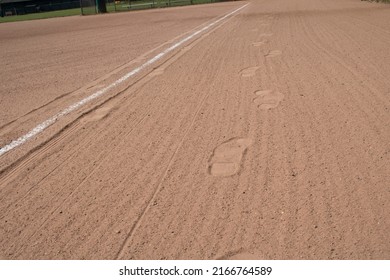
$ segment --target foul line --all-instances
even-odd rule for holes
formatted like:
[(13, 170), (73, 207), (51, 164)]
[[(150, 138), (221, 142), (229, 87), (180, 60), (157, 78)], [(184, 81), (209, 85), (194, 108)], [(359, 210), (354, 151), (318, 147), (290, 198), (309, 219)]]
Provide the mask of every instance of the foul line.
[(0, 156), (13, 149), (23, 144), (29, 140), (33, 137), (37, 135), (56, 122), (61, 118), (65, 116), (93, 100), (101, 96), (113, 88), (127, 80), (131, 77), (138, 73), (145, 68), (159, 60), (167, 54), (177, 48), (184, 43), (190, 40), (194, 37), (212, 27), (218, 23), (223, 20), (244, 8), (250, 4), (247, 4), (227, 14), (221, 18), (213, 22), (199, 30), (195, 32), (173, 45), (149, 60), (142, 65), (136, 68), (111, 84), (106, 87), (83, 99), (78, 102), (71, 105), (62, 111), (53, 116), (45, 121), (41, 123), (31, 130), (26, 134), (6, 145), (0, 149)]

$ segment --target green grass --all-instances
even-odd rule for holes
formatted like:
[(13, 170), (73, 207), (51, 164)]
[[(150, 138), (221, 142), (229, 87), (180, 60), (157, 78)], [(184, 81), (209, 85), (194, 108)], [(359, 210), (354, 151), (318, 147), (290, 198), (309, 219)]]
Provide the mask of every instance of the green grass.
[(80, 8), (74, 8), (76, 9), (71, 9), (55, 11), (38, 13), (29, 14), (12, 16), (0, 17), (0, 23), (9, 22), (22, 21), (40, 19), (52, 18), (57, 17), (61, 17), (78, 15), (82, 14)]
[[(121, 2), (116, 4), (112, 3), (107, 4), (107, 10), (110, 12), (116, 12), (134, 10), (154, 8), (161, 8), (179, 6), (191, 5), (191, 0), (137, 0), (133, 0), (129, 2), (128, 0), (122, 0)], [(201, 4), (219, 2), (222, 0), (192, 0), (192, 4)]]
[[(145, 0), (131, 1), (132, 7), (128, 6), (129, 2), (125, 0), (115, 5), (112, 3), (107, 3), (107, 11), (110, 13), (117, 11), (117, 12), (141, 9), (145, 9), (162, 7), (175, 6), (190, 5), (191, 1), (189, 0), (154, 0), (154, 6), (148, 5), (141, 5), (146, 4), (153, 3), (153, 0)], [(50, 18), (70, 16), (78, 15), (82, 14), (80, 8), (71, 9), (54, 11), (49, 12), (35, 13), (23, 15), (12, 16), (0, 17), (0, 23), (21, 21)], [(193, 0), (193, 4), (199, 4), (208, 3), (219, 2), (219, 0)], [(87, 7), (83, 9), (85, 14), (95, 14), (95, 7)], [(390, 0), (384, 0), (389, 2)]]

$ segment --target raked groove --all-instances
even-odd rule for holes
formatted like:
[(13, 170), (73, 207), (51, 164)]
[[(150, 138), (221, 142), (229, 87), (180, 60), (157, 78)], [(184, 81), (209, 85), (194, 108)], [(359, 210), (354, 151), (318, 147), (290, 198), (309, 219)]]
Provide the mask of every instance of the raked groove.
[(0, 156), (27, 142), (29, 140), (40, 133), (53, 124), (58, 120), (93, 100), (103, 95), (113, 88), (117, 86), (122, 83), (152, 64), (159, 60), (167, 54), (193, 38), (198, 35), (209, 29), (218, 23), (241, 10), (250, 4), (248, 3), (218, 19), (199, 30), (198, 30), (166, 49), (149, 60), (142, 65), (134, 69), (111, 84), (87, 97), (69, 106), (55, 115), (41, 123), (24, 135), (15, 140), (8, 144), (0, 148)]

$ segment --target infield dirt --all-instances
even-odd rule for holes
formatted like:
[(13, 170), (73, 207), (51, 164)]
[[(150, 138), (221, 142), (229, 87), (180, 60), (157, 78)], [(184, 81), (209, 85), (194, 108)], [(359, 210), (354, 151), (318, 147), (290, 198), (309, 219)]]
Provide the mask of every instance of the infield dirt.
[(3, 66), (0, 70), (0, 146), (4, 146), (68, 106), (103, 88), (195, 31), (248, 3), (246, 7), (190, 40), (138, 74), (98, 98), (60, 119), (32, 140), (0, 156), (0, 259), (390, 259), (390, 190), (389, 186), (390, 92), (390, 6), (353, 0), (265, 0), (234, 2), (98, 16), (62, 18), (0, 25), (0, 50)]

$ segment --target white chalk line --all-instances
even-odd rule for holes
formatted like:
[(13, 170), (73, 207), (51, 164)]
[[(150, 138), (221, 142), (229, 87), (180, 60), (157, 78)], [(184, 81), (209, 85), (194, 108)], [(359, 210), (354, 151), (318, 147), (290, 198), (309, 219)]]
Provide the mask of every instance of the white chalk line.
[(245, 5), (227, 14), (221, 18), (213, 22), (183, 39), (173, 45), (149, 60), (142, 65), (129, 72), (125, 75), (111, 84), (89, 96), (83, 99), (78, 102), (71, 105), (45, 121), (41, 123), (24, 135), (4, 146), (0, 150), (0, 156), (6, 153), (23, 144), (32, 138), (37, 135), (56, 122), (56, 121), (74, 111), (89, 102), (101, 96), (106, 93), (111, 89), (122, 83), (141, 71), (143, 69), (159, 60), (167, 54), (177, 48), (184, 43), (190, 40), (199, 34), (209, 29), (218, 23), (230, 16), (236, 13), (250, 4), (245, 4)]

